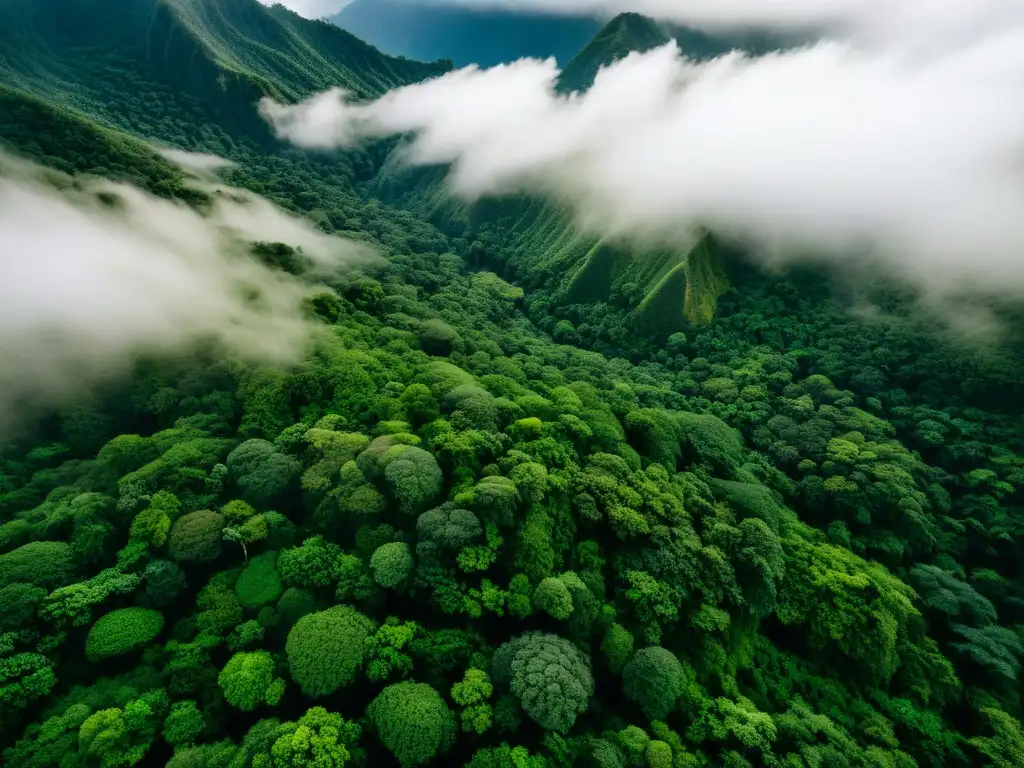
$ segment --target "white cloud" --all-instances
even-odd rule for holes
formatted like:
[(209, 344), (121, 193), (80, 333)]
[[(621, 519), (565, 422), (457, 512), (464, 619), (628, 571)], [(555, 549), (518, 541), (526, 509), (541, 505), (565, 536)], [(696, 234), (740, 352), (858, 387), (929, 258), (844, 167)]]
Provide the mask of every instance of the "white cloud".
[(262, 4), (269, 5), (281, 4), (307, 18), (318, 19), (332, 16), (336, 14), (353, 0), (259, 0)]
[[(328, 236), (250, 193), (207, 184), (201, 186), (213, 193), (213, 203), (205, 216), (127, 185), (97, 179), (52, 185), (37, 167), (0, 155), (0, 430), (7, 428), (24, 403), (50, 405), (125, 372), (139, 353), (177, 354), (185, 352), (199, 339), (216, 339), (241, 358), (278, 363), (296, 359), (307, 349), (313, 327), (301, 312), (301, 302), (312, 286), (285, 273), (265, 267), (248, 254), (248, 242), (264, 240), (300, 245), (318, 268), (366, 257), (366, 247)], [(179, 156), (185, 165), (210, 167), (209, 157)]]
[[(701, 65), (686, 61), (671, 46), (628, 58), (603, 71), (589, 93), (567, 98), (552, 90), (558, 73), (553, 62), (524, 61), (483, 71), (469, 68), (395, 91), (370, 104), (350, 104), (342, 91), (332, 91), (293, 107), (265, 101), (260, 110), (281, 136), (306, 147), (343, 146), (364, 137), (410, 134), (405, 160), (413, 164), (451, 164), (450, 187), (467, 198), (518, 192), (542, 195), (573, 205), (581, 225), (599, 232), (674, 243), (702, 224), (757, 245), (765, 259), (780, 262), (803, 257), (863, 262), (877, 258), (879, 267), (912, 280), (938, 297), (973, 287), (982, 290), (1024, 292), (1024, 109), (1024, 25), (1015, 25), (945, 49), (925, 51), (896, 39), (880, 47), (836, 41), (753, 60), (734, 54)], [(987, 27), (988, 19), (978, 18), (976, 29)]]
[(938, 32), (959, 34), (980, 28), (997, 29), (1024, 19), (1024, 5), (1017, 0), (417, 0), (423, 2), (475, 7), (520, 9), (526, 11), (546, 11), (569, 14), (609, 16), (625, 12), (634, 12), (682, 24), (713, 29), (757, 26), (782, 30), (803, 29), (821, 29), (847, 32), (851, 30), (930, 35)]

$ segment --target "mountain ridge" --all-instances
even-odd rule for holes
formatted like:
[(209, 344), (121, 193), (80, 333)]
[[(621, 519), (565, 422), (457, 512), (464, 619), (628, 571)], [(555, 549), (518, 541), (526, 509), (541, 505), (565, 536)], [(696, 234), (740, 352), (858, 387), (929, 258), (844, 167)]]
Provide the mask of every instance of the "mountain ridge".
[[(186, 96), (228, 129), (267, 140), (270, 133), (253, 106), (264, 95), (292, 102), (333, 86), (341, 86), (361, 97), (377, 96), (394, 87), (447, 71), (447, 66), (390, 57), (332, 24), (305, 19), (280, 5), (269, 7), (252, 0), (113, 0), (97, 5), (86, 0), (40, 0), (34, 4), (15, 0), (0, 12), (0, 79), (13, 86), (124, 128), (138, 131), (139, 123), (124, 112), (136, 91), (163, 92), (169, 100), (179, 102)], [(134, 111), (161, 111), (161, 104), (133, 104)]]

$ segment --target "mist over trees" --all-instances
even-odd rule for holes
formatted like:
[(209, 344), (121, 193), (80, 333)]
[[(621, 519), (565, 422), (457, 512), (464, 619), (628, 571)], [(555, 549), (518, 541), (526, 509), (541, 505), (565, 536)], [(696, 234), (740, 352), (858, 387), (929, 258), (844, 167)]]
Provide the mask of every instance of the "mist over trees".
[[(955, 767), (1024, 765), (1020, 666), (1024, 653), (1024, 423), (1024, 319), (1014, 295), (965, 297), (950, 328), (923, 309), (913, 286), (871, 272), (863, 281), (818, 262), (778, 273), (712, 232), (669, 248), (580, 231), (570, 209), (533, 195), (472, 202), (450, 195), (444, 168), (408, 168), (391, 139), (325, 155), (278, 142), (255, 109), (262, 96), (293, 104), (336, 84), (367, 99), (442, 73), (443, 67), (387, 57), (333, 26), (248, 0), (61, 0), (66, 26), (45, 23), (57, 0), (0, 7), (0, 147), (19, 159), (0, 167), (0, 202), (33, 196), (68, 219), (0, 214), (0, 232), (25, 232), (27, 247), (4, 250), (0, 343), (0, 394), (14, 392), (0, 440), (0, 747), (3, 764), (21, 768), (466, 766), (470, 768)], [(613, 21), (577, 71), (595, 71), (653, 29), (633, 15)], [(148, 283), (109, 284), (125, 268), (156, 276)], [(43, 280), (40, 263), (79, 269)], [(330, 246), (352, 256), (331, 270)], [(46, 344), (46, 328), (64, 333), (65, 345)], [(13, 330), (36, 327), (30, 344)]]

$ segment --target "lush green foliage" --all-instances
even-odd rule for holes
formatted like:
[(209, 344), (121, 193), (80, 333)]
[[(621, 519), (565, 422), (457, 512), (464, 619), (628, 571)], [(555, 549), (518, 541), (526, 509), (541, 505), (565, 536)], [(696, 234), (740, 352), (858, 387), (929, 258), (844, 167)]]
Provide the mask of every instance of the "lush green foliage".
[(337, 606), (327, 610), (303, 616), (289, 632), (286, 645), (290, 673), (306, 695), (314, 697), (324, 696), (353, 682), (364, 658), (366, 640), (373, 634), (376, 628), (372, 621), (349, 606)]
[(220, 673), (218, 681), (228, 703), (244, 711), (250, 711), (263, 704), (274, 706), (281, 698), (285, 689), (285, 682), (280, 678), (275, 676), (276, 666), (273, 658), (265, 651), (236, 653)]
[(594, 684), (587, 658), (569, 641), (552, 634), (526, 633), (501, 646), (495, 654), (492, 664), (494, 678), (500, 683), (507, 685), (512, 694), (518, 698), (526, 714), (544, 728), (564, 733), (572, 727), (578, 715), (586, 710), (589, 698), (594, 692)]
[(130, 652), (152, 641), (163, 630), (164, 618), (158, 611), (136, 607), (130, 607), (116, 610), (104, 615), (90, 628), (86, 641), (85, 654), (90, 661), (98, 662)]
[[(524, 199), (469, 207), (443, 196), (439, 172), (399, 173), (386, 143), (322, 158), (272, 142), (251, 106), (262, 92), (290, 98), (339, 82), (364, 95), (441, 70), (384, 56), (333, 28), (246, 0), (7, 1), (0, 9), (0, 141), (59, 169), (118, 177), (202, 207), (142, 138), (231, 158), (228, 179), (305, 215), (319, 228), (369, 241), (386, 259), (321, 281), (307, 308), (321, 324), (304, 361), (283, 370), (244, 363), (217, 349), (141, 362), (129, 377), (45, 416), (23, 436), (0, 447), (0, 731), (4, 765), (35, 768), (154, 765), (248, 768), (422, 764), (507, 768), (572, 766), (950, 768), (1019, 766), (1024, 758), (1020, 667), (1024, 652), (1024, 451), (1021, 317), (1000, 307), (1007, 338), (980, 352), (957, 345), (888, 286), (857, 296), (882, 310), (867, 322), (819, 274), (758, 275), (710, 240), (689, 253), (629, 253), (580, 235), (564, 212)], [(665, 40), (666, 30), (629, 15), (612, 24), (565, 74), (586, 81), (600, 60)], [(263, 243), (256, 256), (291, 269), (287, 247)]]
[(452, 715), (447, 705), (435, 689), (423, 683), (402, 682), (388, 686), (368, 706), (367, 715), (385, 745), (402, 766), (412, 766), (425, 763), (449, 749), (454, 735), (454, 724)]

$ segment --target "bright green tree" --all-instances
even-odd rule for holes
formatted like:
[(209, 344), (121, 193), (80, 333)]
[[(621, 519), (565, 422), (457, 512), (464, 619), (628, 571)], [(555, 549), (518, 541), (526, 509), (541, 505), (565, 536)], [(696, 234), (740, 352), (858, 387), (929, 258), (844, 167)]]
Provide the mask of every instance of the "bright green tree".
[(299, 619), (289, 633), (286, 646), (290, 673), (306, 695), (314, 697), (325, 696), (353, 682), (365, 656), (367, 639), (376, 632), (376, 624), (349, 606), (336, 606), (327, 610), (306, 615)]
[(453, 742), (455, 729), (453, 716), (447, 705), (435, 689), (423, 683), (403, 682), (388, 686), (371, 702), (366, 713), (383, 743), (403, 767), (426, 763), (449, 749)]
[(235, 653), (218, 676), (218, 682), (224, 693), (225, 699), (233, 706), (244, 711), (249, 712), (264, 704), (275, 706), (285, 691), (285, 683), (277, 674), (274, 659), (265, 651)]

